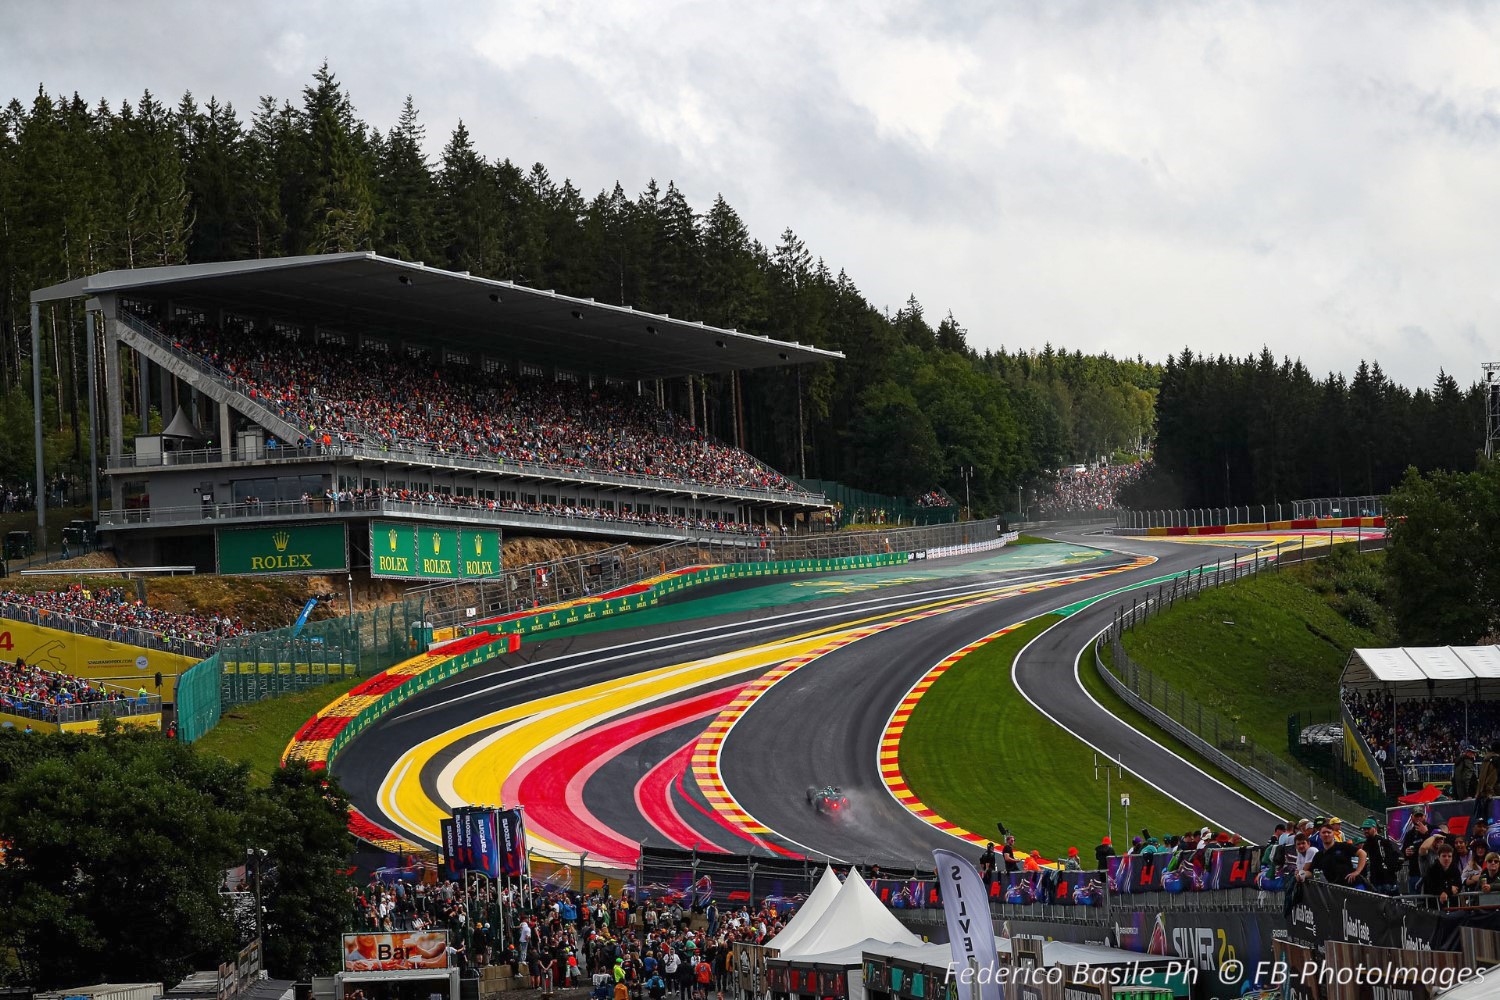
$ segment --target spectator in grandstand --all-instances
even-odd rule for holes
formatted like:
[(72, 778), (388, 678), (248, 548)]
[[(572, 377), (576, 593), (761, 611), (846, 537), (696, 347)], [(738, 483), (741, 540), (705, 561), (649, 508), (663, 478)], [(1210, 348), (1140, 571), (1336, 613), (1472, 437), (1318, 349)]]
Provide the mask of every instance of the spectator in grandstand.
[(1386, 691), (1345, 691), (1344, 700), (1356, 727), (1377, 754), (1382, 752), (1406, 766), (1416, 768), (1419, 777), (1427, 777), (1432, 766), (1449, 764), (1458, 760), (1452, 777), (1463, 784), (1455, 790), (1467, 793), (1454, 798), (1467, 798), (1475, 793), (1464, 770), (1463, 747), (1489, 745), (1500, 738), (1500, 703), (1448, 697), (1404, 700), (1398, 702)]
[(1096, 858), (1098, 868), (1103, 869), (1107, 867), (1107, 858), (1116, 856), (1116, 852), (1112, 845), (1111, 838), (1106, 835), (1101, 839), (1101, 843), (1097, 845), (1094, 851)]
[(621, 388), (570, 381), (516, 377), (467, 365), (437, 364), (427, 355), (394, 356), (380, 351), (302, 342), (276, 332), (175, 324), (170, 330), (177, 347), (212, 365), (252, 396), (306, 430), (306, 441), (322, 451), (345, 443), (390, 451), (403, 450), (660, 478), (713, 486), (803, 492), (796, 484), (743, 452), (715, 440), (683, 418)]
[(89, 588), (75, 584), (65, 590), (22, 593), (11, 590), (0, 591), (0, 608), (35, 624), (46, 625), (51, 616), (67, 618), (73, 624), (91, 626), (85, 630), (102, 638), (123, 642), (132, 638), (128, 630), (137, 630), (158, 636), (166, 646), (190, 644), (215, 647), (224, 639), (245, 632), (246, 626), (236, 617), (215, 615), (203, 616), (165, 611), (130, 598), (120, 587)]
[(129, 701), (128, 694), (89, 680), (28, 665), (22, 657), (11, 664), (0, 663), (0, 711), (45, 721), (57, 721), (61, 707), (82, 705), (115, 704), (124, 709)]

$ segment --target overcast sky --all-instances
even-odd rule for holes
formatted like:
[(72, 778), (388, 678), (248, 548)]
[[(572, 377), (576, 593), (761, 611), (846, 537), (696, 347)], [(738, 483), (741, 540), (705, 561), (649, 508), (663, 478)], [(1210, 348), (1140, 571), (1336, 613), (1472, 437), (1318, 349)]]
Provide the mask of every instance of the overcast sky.
[(1158, 359), (1189, 345), (1195, 351), (1300, 355), (1313, 371), (1350, 370), (1364, 356), (1407, 385), (1429, 385), (1441, 365), (1467, 385), (1482, 361), (1500, 357), (1500, 3), (1226, 3), (746, 2), (567, 3), (96, 2), (12, 0), (0, 46), (0, 91), (28, 100), (38, 87), (119, 102), (148, 88), (170, 104), (185, 91), (229, 100), (246, 117), (261, 94), (295, 98), (326, 57), (366, 121), (387, 129), (413, 94), (435, 154), (461, 117), (487, 156), (543, 164), (590, 195), (618, 180), (634, 195), (652, 178), (675, 181), (700, 211), (721, 191), (768, 246), (790, 225), (834, 269), (844, 268), (872, 302), (895, 309), (914, 293), (934, 323), (951, 308), (977, 347), (1040, 347), (1044, 342)]

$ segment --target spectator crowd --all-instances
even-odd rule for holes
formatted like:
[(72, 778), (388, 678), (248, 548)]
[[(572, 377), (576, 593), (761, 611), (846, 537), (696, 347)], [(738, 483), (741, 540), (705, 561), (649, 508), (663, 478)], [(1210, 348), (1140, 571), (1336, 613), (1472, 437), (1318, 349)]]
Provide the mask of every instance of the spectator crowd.
[(594, 986), (595, 996), (661, 999), (669, 994), (684, 1000), (728, 991), (735, 942), (763, 944), (782, 929), (794, 909), (767, 901), (753, 910), (746, 905), (721, 911), (714, 901), (686, 909), (682, 900), (639, 897), (629, 884), (617, 895), (600, 889), (586, 894), (542, 886), (523, 896), (516, 888), (485, 883), (464, 887), (454, 881), (385, 883), (377, 880), (350, 892), (356, 930), (448, 930), (451, 956), (462, 968), (504, 963), (526, 971), (534, 988)]
[(67, 706), (130, 701), (130, 696), (127, 692), (85, 679), (28, 665), (22, 657), (12, 663), (0, 663), (0, 712), (48, 721), (57, 721), (58, 709)]
[(1061, 469), (1038, 493), (1039, 515), (1043, 518), (1094, 513), (1113, 509), (1119, 505), (1118, 495), (1122, 488), (1140, 478), (1147, 467), (1146, 461), (1123, 465), (1103, 465), (1079, 470), (1075, 468)]
[(1452, 765), (1459, 761), (1465, 747), (1488, 747), (1500, 738), (1500, 703), (1461, 698), (1443, 697), (1395, 700), (1388, 691), (1362, 691), (1350, 689), (1343, 692), (1343, 700), (1356, 727), (1381, 763), (1394, 762), (1403, 767), (1427, 768), (1432, 765)]
[(935, 490), (916, 497), (914, 501), (914, 505), (921, 508), (944, 508), (953, 506), (953, 502), (947, 495)]
[[(83, 631), (109, 640), (130, 642), (139, 638), (131, 630), (150, 633), (161, 638), (168, 647), (188, 643), (214, 647), (222, 640), (254, 629), (235, 617), (172, 612), (149, 606), (143, 601), (129, 598), (119, 587), (91, 587), (75, 584), (64, 590), (23, 593), (12, 590), (0, 590), (0, 607), (6, 614), (44, 627), (51, 626), (74, 632)], [(69, 619), (65, 625), (53, 619)]]
[(171, 332), (174, 344), (243, 383), (245, 390), (303, 430), (313, 443), (362, 445), (378, 449), (427, 451), (437, 454), (665, 479), (709, 486), (803, 492), (795, 483), (741, 451), (711, 438), (680, 415), (648, 403), (645, 398), (616, 387), (521, 377), (472, 365), (435, 363), (432, 357), (298, 341), (272, 331), (212, 330), (204, 326), (175, 325)]

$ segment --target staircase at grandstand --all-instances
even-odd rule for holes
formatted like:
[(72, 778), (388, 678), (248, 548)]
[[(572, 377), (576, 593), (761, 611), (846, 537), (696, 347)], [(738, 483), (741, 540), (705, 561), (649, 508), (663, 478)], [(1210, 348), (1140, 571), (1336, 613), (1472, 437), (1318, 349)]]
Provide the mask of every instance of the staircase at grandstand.
[[(359, 352), (353, 365), (347, 348), (303, 347), (300, 354), (271, 336), (249, 338), (223, 331), (211, 339), (188, 327), (170, 336), (136, 314), (122, 313), (125, 342), (184, 380), (218, 398), (233, 396), (233, 406), (281, 438), (281, 445), (315, 449), (320, 455), (387, 460), (401, 458), (425, 465), (453, 465), (523, 474), (587, 473), (590, 478), (638, 488), (662, 480), (701, 485), (737, 496), (808, 499), (811, 493), (746, 453), (714, 440), (667, 411), (655, 410), (604, 384), (592, 387), (549, 382), (545, 396), (530, 394), (523, 383), (450, 365), (432, 366), (433, 391), (424, 397), (409, 391), (411, 358), (401, 360), (402, 377), (385, 384), (379, 381), (393, 361), (374, 351)], [(171, 455), (173, 464), (222, 461), (226, 441), (217, 449)], [(603, 425), (592, 429), (581, 423), (585, 410)], [(371, 383), (360, 387), (348, 374), (357, 370)], [(321, 373), (306, 385), (310, 365)]]

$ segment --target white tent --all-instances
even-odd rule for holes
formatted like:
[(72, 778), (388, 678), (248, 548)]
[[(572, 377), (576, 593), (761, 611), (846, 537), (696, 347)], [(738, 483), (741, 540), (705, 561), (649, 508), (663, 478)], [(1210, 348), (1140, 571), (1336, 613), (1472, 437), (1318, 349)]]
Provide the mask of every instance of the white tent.
[(1362, 689), (1387, 688), (1399, 699), (1428, 697), (1433, 695), (1491, 697), (1500, 692), (1500, 646), (1474, 646), (1470, 647), (1412, 647), (1356, 649), (1351, 652), (1340, 680), (1341, 687)]
[(813, 927), (839, 893), (841, 885), (831, 865), (828, 865), (812, 891), (784, 928), (764, 946), (769, 949), (785, 950), (791, 947), (809, 930)]
[(836, 896), (812, 927), (803, 933), (791, 946), (782, 948), (779, 958), (801, 960), (802, 956), (822, 954), (839, 951), (855, 944), (864, 944), (867, 948), (873, 943), (916, 945), (921, 943), (919, 938), (906, 929), (875, 895), (866, 883), (852, 871)]

